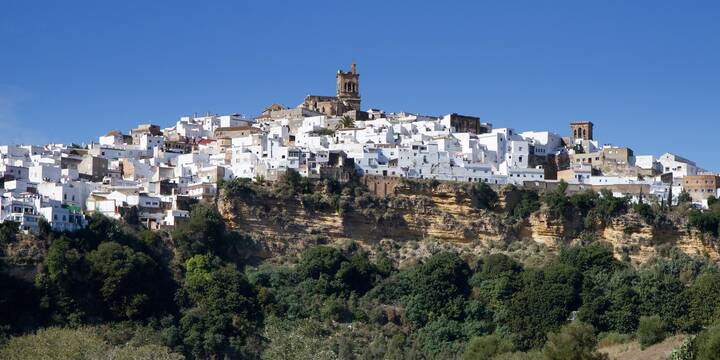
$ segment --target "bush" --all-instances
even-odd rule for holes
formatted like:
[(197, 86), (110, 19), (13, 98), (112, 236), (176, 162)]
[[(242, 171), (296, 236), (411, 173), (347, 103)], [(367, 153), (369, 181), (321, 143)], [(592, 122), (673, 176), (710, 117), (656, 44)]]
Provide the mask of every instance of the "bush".
[(700, 333), (695, 339), (694, 343), (696, 354), (696, 360), (717, 360), (720, 356), (720, 324), (716, 324)]
[(548, 215), (552, 218), (558, 220), (563, 220), (570, 219), (573, 214), (573, 205), (569, 200), (565, 193), (569, 184), (561, 180), (557, 188), (551, 191), (545, 192), (542, 197), (542, 201), (547, 207)]
[(498, 194), (486, 183), (482, 182), (477, 184), (473, 186), (470, 192), (474, 206), (480, 209), (493, 210), (497, 206), (498, 200)]
[(689, 193), (685, 191), (682, 191), (678, 196), (678, 200), (677, 198), (678, 204), (693, 202), (692, 201), (692, 199)]
[(679, 347), (674, 349), (668, 357), (667, 360), (695, 360), (696, 346), (695, 337), (689, 335), (683, 342)]
[(417, 331), (416, 335), (417, 341), (424, 353), (431, 359), (443, 359), (456, 358), (458, 354), (461, 350), (460, 345), (463, 340), (465, 340), (462, 329), (462, 325), (460, 322), (443, 317), (439, 317)]
[(540, 351), (530, 351), (528, 352), (510, 352), (501, 354), (492, 359), (494, 360), (535, 360), (544, 358)]
[(468, 280), (470, 270), (467, 264), (454, 253), (443, 252), (433, 256), (416, 270), (412, 282), (412, 293), (406, 297), (406, 314), (409, 320), (418, 325), (422, 325), (440, 314), (452, 319), (460, 319), (464, 311), (466, 299), (470, 291)]
[(688, 217), (690, 225), (695, 228), (704, 233), (713, 234), (711, 235), (717, 236), (720, 225), (720, 212), (711, 209), (707, 211), (693, 210), (690, 213)]
[(607, 333), (602, 333), (598, 336), (599, 338), (598, 343), (598, 347), (605, 347), (614, 345), (623, 344), (630, 342), (634, 339), (634, 334), (623, 334), (615, 332), (609, 332)]
[(0, 358), (9, 360), (20, 359), (98, 359), (132, 359), (141, 360), (145, 359), (168, 360), (176, 360), (183, 359), (182, 355), (172, 352), (166, 347), (150, 344), (137, 347), (131, 345), (113, 346), (104, 341), (97, 333), (97, 329), (89, 328), (70, 329), (56, 328), (41, 329), (35, 334), (12, 338), (0, 351)]
[(19, 228), (20, 224), (14, 221), (5, 221), (0, 224), (0, 246), (4, 246), (11, 243), (15, 242), (17, 238), (17, 233), (19, 232)]
[(475, 360), (492, 359), (500, 354), (511, 352), (513, 348), (511, 341), (506, 340), (495, 334), (494, 334), (472, 338), (466, 347), (465, 351), (462, 356), (462, 360)]
[(546, 334), (557, 329), (566, 322), (572, 310), (577, 309), (580, 275), (574, 268), (561, 264), (549, 266), (542, 270), (526, 270), (523, 275), (523, 281), (522, 288), (511, 297), (503, 306), (503, 311), (497, 313), (497, 322), (513, 334), (512, 338), (517, 349), (526, 350), (542, 346), (546, 339)]
[(640, 318), (640, 320), (637, 332), (637, 337), (642, 349), (660, 342), (665, 339), (666, 333), (664, 321), (657, 314), (652, 316), (644, 316)]
[(537, 192), (533, 190), (522, 190), (521, 200), (515, 207), (512, 211), (512, 215), (517, 218), (522, 219), (528, 218), (532, 213), (540, 209), (540, 198)]
[(303, 278), (312, 278), (317, 279), (323, 274), (330, 276), (333, 276), (340, 270), (341, 264), (347, 260), (339, 250), (328, 246), (315, 246), (304, 251), (301, 256), (301, 260), (297, 267), (297, 269)]
[(323, 319), (328, 320), (335, 322), (346, 323), (352, 322), (353, 318), (353, 315), (343, 300), (337, 298), (326, 300), (324, 305), (321, 310), (321, 315)]
[(543, 349), (543, 353), (546, 360), (565, 360), (569, 359), (588, 360), (602, 359), (605, 357), (596, 351), (597, 343), (597, 339), (594, 333), (594, 328), (590, 325), (577, 322), (573, 322), (563, 327), (558, 333), (550, 333)]

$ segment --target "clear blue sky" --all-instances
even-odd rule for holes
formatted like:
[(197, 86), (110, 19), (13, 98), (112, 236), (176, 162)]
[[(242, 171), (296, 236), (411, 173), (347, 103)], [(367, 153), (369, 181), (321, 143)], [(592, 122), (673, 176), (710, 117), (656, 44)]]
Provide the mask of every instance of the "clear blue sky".
[(596, 138), (602, 142), (630, 146), (638, 154), (657, 154), (668, 151), (687, 156), (710, 170), (720, 170), (720, 153), (716, 148), (720, 125), (720, 5), (715, 1), (472, 1), (465, 2), (333, 1), (7, 1), (0, 2), (0, 142), (87, 142), (115, 127), (126, 131), (138, 123), (153, 122), (167, 127), (180, 116), (200, 112), (256, 114), (274, 101), (295, 107), (307, 94), (334, 95), (334, 72), (356, 60), (361, 77), (362, 106), (439, 115), (454, 112), (476, 115), (498, 127), (513, 127), (519, 130), (551, 130), (566, 134), (570, 120), (587, 119), (596, 123)]

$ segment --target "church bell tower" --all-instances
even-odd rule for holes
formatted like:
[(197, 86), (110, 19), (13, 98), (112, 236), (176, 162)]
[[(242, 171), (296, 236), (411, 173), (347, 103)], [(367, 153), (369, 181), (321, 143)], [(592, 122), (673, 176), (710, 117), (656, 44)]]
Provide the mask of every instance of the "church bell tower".
[(359, 76), (356, 69), (356, 64), (352, 63), (350, 72), (345, 72), (339, 69), (336, 76), (336, 93), (338, 98), (355, 110), (360, 110)]

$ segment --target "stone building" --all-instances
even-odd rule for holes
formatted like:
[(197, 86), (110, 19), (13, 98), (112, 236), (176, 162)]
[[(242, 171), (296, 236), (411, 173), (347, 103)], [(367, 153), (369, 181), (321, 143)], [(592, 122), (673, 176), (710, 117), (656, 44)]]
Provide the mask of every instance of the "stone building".
[(447, 127), (451, 128), (453, 132), (458, 132), (462, 133), (466, 132), (478, 135), (492, 132), (492, 125), (487, 123), (481, 123), (480, 118), (473, 116), (461, 115), (456, 113), (452, 113), (443, 117), (440, 122)]
[(720, 186), (720, 176), (713, 174), (702, 174), (700, 175), (691, 175), (683, 177), (683, 188), (691, 197), (695, 201), (701, 201), (706, 199), (711, 196), (715, 196)]
[(340, 116), (349, 112), (361, 112), (361, 99), (359, 91), (359, 75), (356, 69), (356, 64), (353, 63), (349, 72), (338, 70), (336, 77), (336, 96), (328, 96), (308, 95), (300, 107), (321, 113), (330, 116)]

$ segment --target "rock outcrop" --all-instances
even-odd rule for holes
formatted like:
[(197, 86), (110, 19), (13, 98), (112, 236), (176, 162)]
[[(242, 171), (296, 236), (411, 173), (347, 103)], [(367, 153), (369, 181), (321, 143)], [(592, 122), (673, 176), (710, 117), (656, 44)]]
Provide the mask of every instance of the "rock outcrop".
[(471, 195), (452, 184), (441, 184), (431, 188), (415, 189), (399, 187), (393, 195), (383, 199), (382, 210), (367, 211), (359, 209), (342, 212), (327, 208), (311, 209), (298, 199), (284, 201), (262, 196), (228, 198), (221, 193), (218, 208), (233, 228), (256, 239), (263, 249), (257, 255), (265, 258), (294, 252), (311, 245), (326, 243), (342, 244), (354, 241), (360, 244), (370, 246), (389, 241), (401, 243), (411, 241), (435, 241), (467, 247), (491, 246), (531, 240), (555, 252), (565, 245), (593, 240), (610, 243), (618, 258), (629, 257), (634, 263), (642, 263), (665, 249), (675, 246), (689, 254), (705, 256), (713, 260), (720, 260), (715, 239), (676, 225), (668, 225), (657, 228), (648, 225), (636, 214), (626, 214), (613, 219), (606, 224), (598, 224), (594, 232), (578, 232), (580, 224), (553, 219), (544, 211), (537, 211), (526, 220), (518, 222), (508, 221), (503, 214), (480, 209), (474, 206)]

